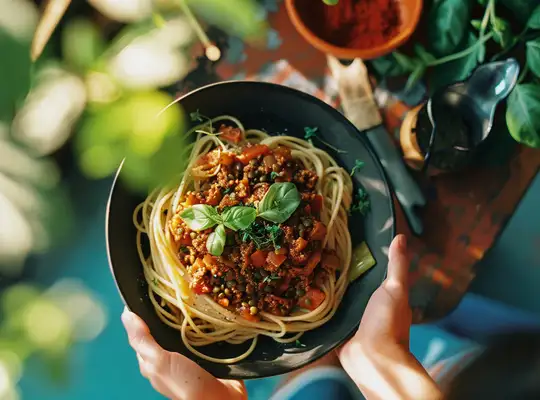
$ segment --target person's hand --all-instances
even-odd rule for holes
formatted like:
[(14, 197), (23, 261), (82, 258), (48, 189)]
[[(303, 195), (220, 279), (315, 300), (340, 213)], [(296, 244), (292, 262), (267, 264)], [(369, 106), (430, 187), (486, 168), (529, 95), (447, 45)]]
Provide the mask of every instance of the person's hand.
[(441, 397), (438, 388), (422, 366), (409, 351), (409, 336), (412, 319), (412, 313), (409, 304), (409, 294), (408, 275), (409, 263), (406, 256), (406, 237), (399, 234), (393, 241), (389, 250), (389, 260), (387, 277), (380, 287), (373, 293), (365, 310), (359, 329), (353, 338), (338, 350), (338, 355), (343, 367), (358, 386), (368, 400), (377, 399), (391, 400), (396, 399), (419, 399), (428, 400)]
[(141, 373), (149, 380), (154, 388), (163, 395), (173, 400), (182, 400), (186, 399), (193, 400), (202, 399), (206, 400), (215, 399), (230, 399), (235, 400), (248, 398), (243, 382), (238, 381), (218, 380), (191, 360), (177, 353), (169, 352), (160, 347), (151, 335), (147, 326), (137, 315), (131, 312), (126, 308), (122, 315), (122, 320), (128, 335), (129, 343), (136, 353)]

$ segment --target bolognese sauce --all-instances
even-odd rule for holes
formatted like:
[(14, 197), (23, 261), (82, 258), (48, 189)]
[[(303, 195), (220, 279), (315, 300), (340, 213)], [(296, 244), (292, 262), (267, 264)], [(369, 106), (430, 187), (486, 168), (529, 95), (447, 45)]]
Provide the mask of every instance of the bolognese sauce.
[[(341, 262), (334, 252), (322, 248), (327, 229), (320, 219), (324, 198), (316, 191), (318, 176), (292, 157), (290, 149), (282, 146), (271, 149), (263, 144), (248, 144), (234, 151), (226, 152), (220, 149), (214, 149), (199, 158), (194, 167), (203, 166), (218, 169), (218, 173), (200, 181), (200, 189), (187, 192), (170, 223), (169, 228), (179, 248), (179, 258), (187, 267), (191, 277), (190, 287), (196, 294), (208, 294), (220, 305), (236, 312), (246, 319), (256, 321), (260, 319), (259, 312), (265, 311), (278, 316), (287, 316), (298, 307), (307, 310), (314, 310), (326, 300), (321, 284), (325, 279), (325, 274), (334, 274)], [(206, 244), (212, 228), (196, 232), (190, 230), (180, 216), (181, 211), (198, 203), (213, 206), (220, 213), (230, 207), (245, 206), (257, 208), (272, 184), (280, 182), (290, 182), (294, 184), (301, 196), (300, 205), (286, 221), (279, 224), (258, 218), (247, 229), (235, 231), (226, 228), (226, 243), (222, 254), (216, 257), (208, 251)], [(221, 126), (222, 138), (232, 143), (238, 143), (241, 132), (235, 128)]]

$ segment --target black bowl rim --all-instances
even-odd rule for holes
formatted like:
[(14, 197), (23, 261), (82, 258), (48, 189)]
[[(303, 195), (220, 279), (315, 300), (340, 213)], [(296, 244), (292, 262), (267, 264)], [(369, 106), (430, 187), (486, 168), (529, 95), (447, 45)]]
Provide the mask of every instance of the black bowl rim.
[[(179, 103), (186, 97), (196, 92), (204, 90), (214, 86), (222, 85), (245, 84), (251, 84), (263, 86), (279, 87), (280, 89), (289, 91), (323, 105), (323, 107), (331, 109), (331, 113), (338, 114), (337, 118), (341, 119), (343, 124), (347, 124), (358, 132), (358, 137), (372, 157), (375, 162), (377, 168), (381, 173), (382, 180), (390, 195), (389, 200), (390, 213), (392, 218), (391, 237), (396, 237), (396, 220), (395, 207), (392, 196), (393, 190), (389, 182), (383, 167), (378, 157), (371, 146), (365, 135), (369, 129), (361, 131), (343, 114), (332, 106), (315, 96), (291, 87), (275, 83), (258, 81), (242, 80), (226, 80), (206, 85), (191, 91), (175, 99), (173, 104)], [(114, 281), (115, 285), (123, 303), (128, 310), (130, 309), (123, 293), (118, 283), (111, 258), (111, 254), (109, 242), (109, 218), (112, 199), (125, 158), (121, 162), (116, 172), (112, 182), (106, 207), (105, 226), (105, 233), (107, 256), (110, 271)], [(225, 379), (239, 379), (243, 380), (258, 379), (276, 376), (288, 373), (297, 370), (322, 358), (340, 346), (353, 336), (357, 330), (361, 321), (354, 327), (339, 341), (335, 344), (328, 347), (327, 351), (306, 361), (300, 362), (281, 372), (276, 372), (264, 375), (245, 377), (240, 377), (232, 376)], [(384, 276), (379, 285), (386, 279), (387, 273), (387, 267), (386, 265)]]

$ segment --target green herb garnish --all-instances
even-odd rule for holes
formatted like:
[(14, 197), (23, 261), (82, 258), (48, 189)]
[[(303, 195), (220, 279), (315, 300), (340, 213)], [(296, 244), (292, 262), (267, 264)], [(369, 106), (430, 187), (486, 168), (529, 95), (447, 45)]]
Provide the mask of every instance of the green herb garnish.
[(220, 215), (216, 208), (208, 205), (198, 204), (183, 210), (180, 216), (189, 228), (196, 232), (211, 228), (218, 225), (217, 229), (210, 235), (207, 241), (207, 250), (216, 257), (222, 254), (226, 241), (226, 234), (225, 227), (235, 231), (241, 230), (241, 237), (244, 242), (251, 238), (258, 248), (268, 247), (271, 243), (276, 249), (280, 248), (278, 241), (282, 234), (282, 230), (276, 225), (253, 224), (257, 216), (275, 223), (285, 222), (299, 206), (301, 199), (300, 194), (293, 183), (273, 183), (257, 209), (249, 206), (238, 206), (225, 208)]
[(204, 122), (204, 118), (209, 119), (209, 118), (204, 116), (201, 114), (200, 113), (198, 108), (195, 112), (191, 112), (189, 115), (192, 122)]
[(306, 347), (306, 345), (300, 342), (301, 341), (297, 339), (295, 342), (296, 347), (298, 347), (302, 348)]
[(255, 208), (238, 206), (228, 208), (220, 215), (215, 208), (208, 205), (199, 204), (186, 209), (179, 215), (192, 231), (200, 231), (219, 225), (209, 237), (207, 241), (207, 249), (212, 255), (217, 256), (222, 254), (226, 240), (226, 235), (225, 226), (234, 231), (248, 228), (256, 218), (256, 212)]
[(208, 238), (206, 244), (207, 249), (213, 256), (218, 256), (222, 254), (225, 246), (226, 240), (226, 233), (224, 225), (220, 223), (217, 227), (214, 232), (211, 233)]
[(277, 172), (273, 171), (272, 171), (270, 175), (271, 180), (275, 180), (279, 175)]
[(359, 188), (357, 192), (357, 197), (356, 195), (355, 201), (351, 207), (349, 212), (351, 213), (358, 212), (364, 215), (369, 211), (371, 206), (369, 198), (369, 196), (366, 191), (362, 188)]
[(181, 246), (180, 247), (180, 251), (183, 253), (188, 253), (189, 251), (187, 247), (188, 246), (183, 245)]
[(275, 183), (271, 185), (268, 191), (258, 206), (259, 217), (275, 223), (283, 223), (292, 215), (299, 205), (301, 201), (301, 197), (295, 185), (290, 182), (285, 182), (281, 183)]
[(308, 141), (309, 143), (313, 145), (313, 139), (317, 139), (317, 140), (333, 150), (338, 153), (342, 153), (343, 154), (347, 153), (346, 151), (342, 150), (339, 149), (318, 137), (317, 135), (318, 129), (318, 127), (304, 127), (304, 133), (305, 131), (304, 139)]
[(157, 278), (153, 277), (155, 278), (152, 278), (152, 283), (154, 286), (158, 286), (158, 282)]
[(365, 163), (362, 161), (358, 159), (356, 159), (355, 162), (355, 164), (351, 171), (350, 176), (352, 177), (355, 173), (355, 172), (359, 171), (364, 167)]
[(241, 231), (241, 237), (243, 242), (252, 241), (258, 249), (266, 248), (272, 245), (276, 249), (281, 248), (279, 241), (283, 233), (281, 229), (278, 225), (264, 225), (260, 223), (255, 222), (249, 226), (246, 230)]
[(233, 192), (233, 188), (225, 188), (223, 192), (225, 194), (231, 194), (229, 193)]

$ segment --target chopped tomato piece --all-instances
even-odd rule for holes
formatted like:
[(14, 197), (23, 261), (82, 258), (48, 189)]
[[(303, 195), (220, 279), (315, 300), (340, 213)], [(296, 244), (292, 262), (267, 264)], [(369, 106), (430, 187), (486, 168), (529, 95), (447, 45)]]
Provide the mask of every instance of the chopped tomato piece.
[(331, 269), (336, 269), (340, 267), (341, 263), (340, 264), (340, 259), (335, 255), (334, 254), (324, 253), (322, 257), (322, 263), (321, 261), (322, 266)]
[(237, 144), (242, 140), (242, 133), (240, 129), (221, 125), (220, 130), (220, 138), (221, 138), (227, 141)]
[(228, 307), (229, 305), (229, 299), (225, 297), (225, 298), (218, 299), (218, 304), (219, 304), (224, 307)]
[(194, 193), (191, 193), (187, 196), (186, 201), (186, 205), (190, 206), (193, 205), (199, 204), (199, 200), (196, 197)]
[(314, 310), (322, 304), (325, 299), (325, 294), (321, 290), (314, 288), (310, 288), (304, 296), (300, 298), (298, 302), (298, 306), (310, 310)]
[(293, 245), (294, 249), (299, 252), (303, 251), (306, 247), (308, 243), (308, 241), (307, 241), (301, 237), (297, 238), (299, 239), (296, 239)]
[(206, 204), (213, 206), (217, 206), (220, 202), (222, 199), (222, 194), (219, 188), (211, 188), (206, 198)]
[(220, 158), (220, 164), (228, 166), (232, 165), (234, 163), (235, 159), (234, 155), (230, 154), (231, 153), (222, 152)]
[(323, 241), (326, 235), (326, 230), (327, 232), (326, 226), (321, 222), (316, 222), (311, 233), (310, 237), (312, 240)]
[(264, 155), (269, 153), (270, 152), (270, 148), (266, 145), (262, 144), (255, 144), (255, 145), (247, 147), (244, 148), (241, 155), (237, 157), (242, 163), (246, 164), (251, 160), (261, 155)]
[(184, 233), (184, 235), (180, 238), (179, 243), (181, 245), (187, 246), (191, 246), (192, 244), (192, 240), (188, 233)]
[(321, 251), (315, 251), (310, 257), (308, 260), (306, 265), (304, 269), (304, 275), (308, 276), (309, 275), (310, 275), (321, 260)]
[(323, 197), (320, 195), (316, 195), (311, 202), (311, 208), (312, 212), (318, 214), (322, 211), (323, 203)]
[(267, 256), (267, 252), (260, 250), (256, 250), (250, 257), (252, 266), (259, 267), (259, 268), (264, 266), (266, 261)]
[(208, 253), (204, 255), (203, 260), (203, 261), (206, 266), (210, 268), (216, 265), (217, 265), (217, 259), (210, 254)]
[(270, 253), (269, 251), (266, 262), (273, 264), (276, 267), (278, 267), (286, 260), (287, 256), (283, 254), (276, 254), (276, 252), (272, 251)]
[(208, 285), (204, 283), (199, 282), (193, 287), (193, 291), (197, 294), (207, 294), (211, 292), (212, 290), (212, 288)]

